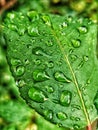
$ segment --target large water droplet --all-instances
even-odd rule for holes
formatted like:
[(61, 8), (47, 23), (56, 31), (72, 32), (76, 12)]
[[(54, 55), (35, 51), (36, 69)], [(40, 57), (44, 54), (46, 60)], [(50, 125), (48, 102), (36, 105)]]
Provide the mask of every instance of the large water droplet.
[(39, 82), (41, 82), (49, 79), (49, 77), (45, 71), (41, 70), (37, 70), (39, 69), (33, 71), (33, 77), (34, 81)]
[(45, 52), (41, 47), (36, 47), (32, 49), (32, 53), (38, 56), (48, 56)]
[(16, 66), (22, 63), (21, 62), (19, 59), (16, 59), (12, 58), (11, 61), (11, 65)]
[(44, 116), (46, 119), (51, 120), (53, 118), (53, 114), (52, 110), (44, 110)]
[(72, 40), (71, 40), (73, 47), (77, 48), (81, 46), (81, 41), (78, 39), (74, 39)]
[(70, 79), (65, 76), (62, 72), (59, 71), (54, 73), (54, 77), (57, 81), (66, 83), (70, 83), (72, 81)]
[(44, 15), (43, 14), (42, 19), (46, 25), (47, 24), (48, 26), (52, 26), (51, 25), (50, 17), (48, 15)]
[(60, 98), (60, 104), (64, 106), (69, 106), (71, 102), (72, 95), (71, 92), (70, 92), (66, 90), (62, 92)]
[(82, 33), (87, 33), (88, 30), (86, 26), (82, 26), (78, 28), (79, 32)]
[(47, 92), (52, 93), (54, 92), (54, 90), (52, 86), (47, 86), (49, 85), (45, 86)]
[(37, 12), (35, 11), (29, 11), (27, 14), (28, 17), (33, 21), (37, 20), (38, 18), (39, 20), (39, 16)]
[(28, 92), (29, 97), (34, 101), (36, 102), (43, 103), (45, 100), (46, 99), (45, 96), (42, 91), (40, 91), (34, 88), (30, 88)]
[(57, 115), (58, 119), (62, 120), (66, 120), (67, 118), (67, 114), (63, 113), (64, 112), (61, 112), (57, 113)]
[(29, 26), (28, 29), (28, 34), (31, 36), (38, 36), (39, 35), (38, 28), (37, 26), (33, 27), (35, 26)]
[(25, 70), (24, 66), (20, 66), (16, 67), (16, 69), (15, 73), (18, 77), (19, 76), (23, 75)]

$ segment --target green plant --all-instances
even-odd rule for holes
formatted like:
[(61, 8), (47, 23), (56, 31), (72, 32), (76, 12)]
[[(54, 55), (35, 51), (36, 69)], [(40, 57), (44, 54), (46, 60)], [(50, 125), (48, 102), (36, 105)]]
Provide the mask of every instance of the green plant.
[(22, 13), (16, 12), (8, 13), (4, 20), (3, 29), (4, 36), (7, 44), (7, 57), (10, 68), (19, 88), (21, 95), (26, 101), (29, 105), (51, 122), (70, 129), (81, 129), (88, 126), (88, 130), (90, 130), (92, 124), (98, 117), (98, 98), (97, 100), (98, 92), (98, 81), (96, 81), (96, 77), (98, 77), (98, 61), (96, 52), (97, 40), (97, 34), (96, 25), (91, 21), (87, 19), (81, 18), (76, 18), (54, 15), (44, 14), (40, 14), (35, 11), (30, 11), (26, 13)]

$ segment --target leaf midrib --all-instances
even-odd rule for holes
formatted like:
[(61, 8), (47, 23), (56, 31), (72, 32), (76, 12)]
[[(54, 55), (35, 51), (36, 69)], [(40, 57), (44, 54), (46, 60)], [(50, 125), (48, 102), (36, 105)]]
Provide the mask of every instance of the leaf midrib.
[(66, 55), (64, 50), (61, 44), (59, 39), (56, 34), (54, 29), (50, 27), (54, 37), (55, 37), (56, 40), (58, 45), (59, 45), (61, 51), (63, 55), (65, 61), (68, 65), (73, 77), (73, 80), (77, 90), (79, 96), (82, 104), (83, 109), (87, 122), (88, 126), (92, 124), (91, 123), (89, 115), (86, 109), (86, 108), (83, 97), (82, 98), (82, 94), (79, 88), (78, 82), (76, 78), (76, 75), (74, 73), (73, 68), (72, 68), (68, 58), (67, 55)]

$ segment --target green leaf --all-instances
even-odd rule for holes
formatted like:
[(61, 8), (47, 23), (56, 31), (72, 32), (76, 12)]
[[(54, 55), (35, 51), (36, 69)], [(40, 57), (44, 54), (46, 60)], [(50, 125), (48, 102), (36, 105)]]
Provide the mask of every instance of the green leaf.
[(19, 88), (21, 95), (26, 101), (26, 102), (46, 119), (53, 123), (57, 124), (60, 126), (66, 127), (72, 129), (80, 129), (91, 124), (95, 120), (98, 118), (97, 109), (94, 104), (94, 100), (97, 93), (98, 87), (98, 82), (95, 77), (98, 77), (98, 61), (96, 53), (96, 46), (97, 36), (96, 25), (87, 19), (67, 17), (63, 16), (43, 14), (38, 14), (35, 10), (26, 14), (11, 12), (13, 13), (9, 13), (5, 19), (3, 27), (4, 32), (4, 36), (6, 40), (7, 44), (7, 55), (8, 61), (10, 68)]

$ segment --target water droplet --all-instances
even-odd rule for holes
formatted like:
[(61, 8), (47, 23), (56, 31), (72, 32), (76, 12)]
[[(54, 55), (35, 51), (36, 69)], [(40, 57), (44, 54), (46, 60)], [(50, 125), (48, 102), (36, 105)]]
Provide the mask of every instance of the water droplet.
[(71, 92), (70, 92), (66, 90), (62, 92), (60, 98), (60, 104), (64, 106), (69, 106), (71, 102), (72, 95)]
[(48, 41), (47, 43), (46, 41), (47, 46), (51, 47), (52, 45), (53, 47), (53, 42), (52, 41)]
[(62, 72), (59, 71), (54, 73), (54, 77), (57, 81), (66, 83), (70, 83), (72, 81), (70, 79), (65, 76)]
[(43, 103), (45, 100), (46, 99), (45, 96), (42, 91), (40, 91), (34, 88), (30, 88), (28, 92), (29, 97), (34, 101), (39, 103)]
[(28, 29), (28, 34), (31, 36), (38, 36), (39, 35), (38, 28), (37, 26), (33, 27), (35, 26), (29, 26)]
[(52, 93), (54, 92), (54, 90), (52, 86), (45, 86), (47, 92)]
[(37, 12), (35, 11), (29, 11), (27, 14), (27, 15), (30, 19), (34, 21), (39, 19), (39, 16)]
[(17, 30), (17, 26), (13, 24), (8, 24), (8, 28), (12, 30)]
[(15, 73), (18, 77), (19, 76), (23, 75), (25, 70), (24, 66), (20, 66), (16, 67), (16, 69)]
[(83, 58), (85, 62), (88, 61), (88, 56), (84, 56)]
[(9, 20), (13, 20), (15, 18), (15, 14), (13, 13), (9, 13), (8, 12), (7, 17), (11, 19)]
[(19, 59), (16, 59), (12, 58), (11, 61), (11, 65), (16, 66), (22, 63), (21, 62)]
[(77, 48), (80, 47), (81, 43), (82, 42), (78, 39), (75, 39), (71, 40), (73, 47)]
[(17, 30), (19, 35), (24, 35), (24, 34), (26, 30), (25, 26), (22, 25), (21, 24)]
[(62, 27), (67, 27), (69, 25), (65, 22), (63, 22)]
[(51, 120), (53, 118), (53, 114), (52, 110), (44, 110), (44, 115), (46, 119)]
[(42, 19), (46, 25), (47, 24), (48, 26), (52, 26), (51, 25), (50, 17), (48, 15), (44, 15), (43, 14)]
[(78, 28), (79, 32), (82, 33), (87, 33), (88, 30), (86, 26), (82, 26)]
[(75, 124), (74, 124), (73, 128), (76, 130), (78, 130), (80, 128), (79, 125)]
[(57, 115), (58, 119), (63, 120), (67, 119), (67, 115), (65, 113), (61, 112), (57, 113)]
[(34, 81), (39, 82), (41, 82), (49, 79), (49, 77), (46, 73), (45, 71), (41, 70), (37, 70), (39, 69), (33, 71), (33, 77)]
[(28, 44), (27, 47), (27, 48), (31, 49), (29, 48), (32, 48), (32, 44)]
[(18, 83), (18, 87), (22, 87), (26, 85), (25, 81), (23, 80), (19, 80)]
[(30, 63), (28, 59), (25, 60), (25, 65), (28, 65)]
[(82, 68), (84, 64), (84, 63), (83, 59), (79, 64), (77, 68), (78, 69)]
[(73, 116), (70, 117), (71, 120), (75, 120), (75, 117)]
[(75, 117), (75, 118), (76, 121), (80, 121), (80, 118), (79, 117)]
[(72, 62), (74, 62), (77, 58), (77, 56), (73, 54), (71, 54), (70, 57)]
[(37, 65), (40, 65), (41, 64), (41, 60), (40, 59), (36, 59), (35, 61), (34, 59), (34, 63)]
[(48, 56), (41, 47), (36, 47), (32, 49), (32, 53), (38, 56)]
[(47, 65), (49, 68), (53, 68), (54, 67), (54, 63), (51, 61), (50, 60), (47, 64)]
[(71, 105), (73, 110), (74, 109), (77, 110), (75, 109), (79, 110), (82, 108), (78, 105), (74, 104)]

